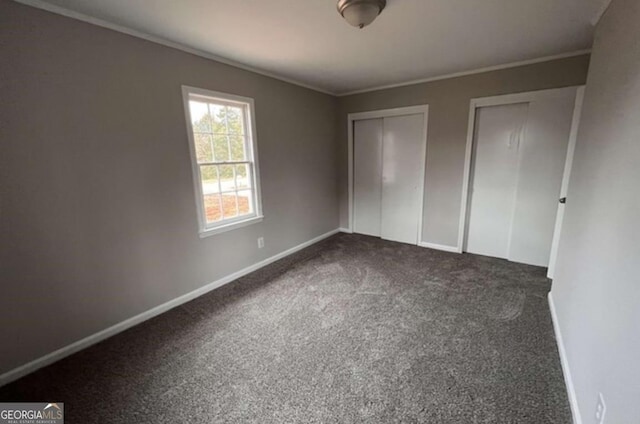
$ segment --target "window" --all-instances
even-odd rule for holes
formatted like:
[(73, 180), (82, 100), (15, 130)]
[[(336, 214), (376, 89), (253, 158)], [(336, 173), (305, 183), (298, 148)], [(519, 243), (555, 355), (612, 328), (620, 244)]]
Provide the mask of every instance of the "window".
[(261, 221), (262, 217), (257, 160), (253, 99), (188, 87), (183, 87), (183, 97), (187, 122), (194, 181), (196, 188), (196, 199), (201, 237)]

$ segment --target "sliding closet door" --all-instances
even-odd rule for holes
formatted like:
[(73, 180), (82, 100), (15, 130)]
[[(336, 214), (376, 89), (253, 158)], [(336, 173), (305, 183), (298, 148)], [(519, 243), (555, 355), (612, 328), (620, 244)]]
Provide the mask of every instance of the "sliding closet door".
[(354, 213), (353, 218), (354, 232), (374, 236), (380, 236), (381, 220), (382, 176), (382, 138), (383, 118), (354, 121), (354, 135)]
[(524, 143), (520, 147), (521, 162), (519, 167), (517, 195), (513, 216), (511, 242), (508, 259), (513, 261), (548, 267), (561, 187), (575, 105), (576, 89), (569, 89), (552, 96), (533, 101), (529, 105)]
[(528, 109), (528, 103), (484, 107), (477, 109), (476, 114), (472, 174), (466, 252), (507, 259), (509, 252), (510, 230), (516, 195), (518, 167), (518, 147), (521, 142)]
[(418, 231), (421, 209), (421, 191), (423, 177), (423, 168), (425, 160), (424, 143), (424, 114), (417, 114), (384, 118), (383, 127), (383, 155), (381, 235), (383, 239), (413, 244), (418, 244)]
[(560, 192), (575, 103), (576, 88), (540, 93), (527, 103), (481, 107), (476, 110), (476, 122), (474, 136), (470, 205), (468, 216), (466, 251), (539, 266), (548, 266)]

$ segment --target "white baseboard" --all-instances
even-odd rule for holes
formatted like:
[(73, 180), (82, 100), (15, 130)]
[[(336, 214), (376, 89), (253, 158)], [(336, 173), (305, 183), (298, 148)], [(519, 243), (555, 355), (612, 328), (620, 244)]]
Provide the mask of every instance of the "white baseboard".
[(443, 245), (425, 242), (420, 242), (419, 241), (418, 246), (443, 251), (457, 253), (461, 253), (459, 249), (455, 246)]
[(578, 405), (577, 398), (571, 375), (569, 364), (565, 349), (563, 340), (553, 299), (552, 292), (549, 292), (548, 297), (548, 301), (550, 310), (561, 363), (563, 373), (574, 424), (582, 424), (581, 414)]
[(155, 307), (142, 313), (68, 345), (41, 357), (0, 375), (0, 387), (86, 348), (174, 308), (192, 300), (276, 261), (312, 245), (341, 231), (336, 229), (291, 248), (271, 257), (217, 280), (186, 294)]
[(339, 228), (339, 230), (338, 231), (343, 233), (347, 233), (351, 234), (352, 232), (353, 231), (347, 228)]

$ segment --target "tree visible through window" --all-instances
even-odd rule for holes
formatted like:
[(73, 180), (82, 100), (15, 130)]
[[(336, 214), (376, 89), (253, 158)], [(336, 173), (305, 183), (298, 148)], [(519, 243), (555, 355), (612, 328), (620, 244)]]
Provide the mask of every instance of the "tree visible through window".
[(209, 92), (211, 96), (205, 94), (203, 90), (185, 88), (185, 100), (188, 104), (188, 113), (190, 125), (190, 137), (194, 167), (194, 175), (199, 186), (201, 223), (201, 231), (252, 218), (260, 215), (253, 139), (251, 120), (252, 116), (252, 103), (250, 98), (240, 102), (238, 97)]

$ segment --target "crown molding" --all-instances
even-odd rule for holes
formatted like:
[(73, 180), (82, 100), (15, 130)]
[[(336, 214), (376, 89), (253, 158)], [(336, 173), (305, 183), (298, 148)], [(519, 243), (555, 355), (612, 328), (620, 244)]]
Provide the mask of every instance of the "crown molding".
[(341, 97), (393, 88), (402, 87), (417, 84), (431, 82), (476, 74), (493, 71), (528, 65), (584, 55), (592, 52), (590, 48), (581, 50), (527, 60), (486, 67), (431, 77), (392, 84), (374, 87), (358, 90), (340, 93), (336, 96)]
[(216, 55), (150, 34), (97, 18), (39, 0), (12, 0), (18, 3), (74, 19), (122, 33), (171, 48), (244, 70), (275, 79), (291, 84), (316, 91), (325, 94), (336, 96), (336, 93), (308, 84), (272, 73), (267, 71)]

